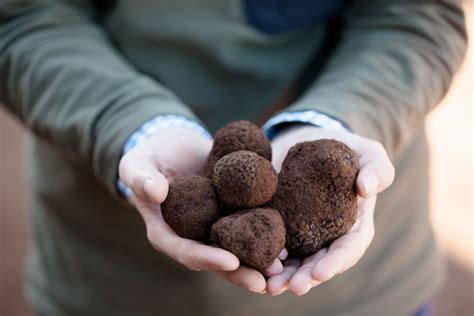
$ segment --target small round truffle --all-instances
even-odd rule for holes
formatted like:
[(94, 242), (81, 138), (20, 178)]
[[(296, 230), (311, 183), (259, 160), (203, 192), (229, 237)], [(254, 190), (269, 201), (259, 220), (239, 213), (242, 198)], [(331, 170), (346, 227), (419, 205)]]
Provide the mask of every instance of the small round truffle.
[(206, 163), (204, 167), (204, 175), (211, 177), (215, 163), (224, 156), (233, 152), (241, 150), (246, 150), (251, 151), (271, 161), (272, 155), (271, 145), (269, 140), (258, 126), (251, 122), (243, 120), (239, 120), (230, 123), (221, 128), (215, 133), (213, 146)]
[(201, 241), (205, 241), (209, 239), (212, 225), (219, 219), (221, 212), (219, 202), (215, 188), (211, 180), (205, 177), (197, 176), (177, 178), (170, 183), (168, 196), (161, 206), (162, 215), (167, 224), (181, 237)]
[(299, 143), (291, 147), (283, 163), (281, 172), (278, 176), (278, 189), (269, 206), (280, 212), (285, 223), (287, 232), (286, 247), (291, 255), (297, 257), (306, 257), (329, 245), (333, 241), (346, 233), (354, 225), (357, 214), (357, 200), (355, 183), (359, 167), (357, 157), (353, 151), (344, 143), (334, 140), (323, 139), (323, 140)]
[(227, 207), (233, 209), (239, 209), (250, 208), (264, 204), (271, 200), (277, 188), (277, 175), (270, 161), (250, 151), (237, 151), (222, 157), (216, 164), (214, 168), (213, 179), (221, 202)]
[(248, 266), (256, 269), (262, 271), (269, 267), (285, 246), (285, 225), (279, 213), (275, 210), (267, 208), (254, 208), (256, 209), (243, 210), (226, 217), (219, 219), (212, 227), (212, 239), (218, 246), (231, 252), (237, 256), (241, 262)]

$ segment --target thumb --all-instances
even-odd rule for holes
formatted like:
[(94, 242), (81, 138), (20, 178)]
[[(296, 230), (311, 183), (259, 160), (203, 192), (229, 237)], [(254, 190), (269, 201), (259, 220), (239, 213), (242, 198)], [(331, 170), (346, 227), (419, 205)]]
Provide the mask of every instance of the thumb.
[(383, 146), (375, 141), (368, 141), (365, 149), (360, 161), (361, 165), (357, 179), (357, 190), (360, 196), (367, 198), (383, 191), (389, 187), (393, 181), (395, 176), (395, 170)]
[(145, 201), (148, 201), (160, 204), (165, 200), (168, 193), (169, 185), (167, 180), (164, 175), (157, 170), (153, 165), (149, 163), (143, 164), (131, 161), (123, 161), (125, 162), (120, 164), (119, 170), (121, 180), (131, 189), (136, 197)]

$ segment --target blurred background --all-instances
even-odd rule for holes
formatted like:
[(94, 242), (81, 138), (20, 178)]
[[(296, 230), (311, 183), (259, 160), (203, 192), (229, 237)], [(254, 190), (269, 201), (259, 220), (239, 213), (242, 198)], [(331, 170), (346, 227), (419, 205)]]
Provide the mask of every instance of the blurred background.
[[(446, 284), (434, 301), (434, 316), (461, 316), (474, 315), (474, 225), (473, 202), (473, 141), (474, 131), (473, 127), (474, 85), (473, 43), (471, 40), (464, 64), (458, 73), (448, 94), (439, 106), (427, 117), (427, 127), (432, 155), (431, 166), (431, 190), (432, 222), (439, 242), (445, 254), (448, 268)], [(32, 316), (22, 291), (23, 263), (28, 245), (29, 234), (27, 225), (28, 219), (26, 215), (25, 174), (22, 163), (23, 159), (23, 146), (26, 134), (18, 122), (14, 121), (4, 109), (0, 108), (0, 316)], [(474, 2), (465, 1), (469, 37), (474, 39)]]

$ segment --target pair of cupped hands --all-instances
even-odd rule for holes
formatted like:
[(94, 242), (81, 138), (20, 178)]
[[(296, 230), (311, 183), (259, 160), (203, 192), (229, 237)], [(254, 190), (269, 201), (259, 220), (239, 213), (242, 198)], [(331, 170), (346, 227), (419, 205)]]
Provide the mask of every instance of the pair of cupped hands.
[(203, 270), (212, 271), (231, 282), (252, 292), (278, 295), (288, 290), (296, 295), (304, 295), (314, 287), (349, 269), (357, 263), (369, 246), (374, 236), (374, 211), (377, 194), (387, 188), (394, 180), (394, 169), (383, 146), (377, 142), (346, 131), (324, 129), (308, 125), (296, 125), (280, 132), (272, 141), (273, 163), (277, 173), (281, 169), (281, 165), (290, 147), (300, 142), (326, 138), (335, 139), (345, 143), (358, 155), (360, 168), (356, 184), (358, 196), (358, 214), (356, 222), (348, 233), (331, 243), (331, 245), (304, 259), (289, 258), (285, 249), (263, 273), (242, 265), (234, 254), (222, 249), (196, 241), (179, 237), (164, 220), (161, 213), (160, 204), (166, 199), (169, 181), (176, 177), (196, 175), (201, 170), (212, 147), (212, 141), (191, 130), (178, 127), (169, 127), (151, 136), (128, 152), (122, 157), (119, 167), (119, 175), (122, 181), (131, 188), (134, 194), (131, 199), (145, 222), (148, 240), (157, 251), (165, 254), (189, 269), (198, 271)]

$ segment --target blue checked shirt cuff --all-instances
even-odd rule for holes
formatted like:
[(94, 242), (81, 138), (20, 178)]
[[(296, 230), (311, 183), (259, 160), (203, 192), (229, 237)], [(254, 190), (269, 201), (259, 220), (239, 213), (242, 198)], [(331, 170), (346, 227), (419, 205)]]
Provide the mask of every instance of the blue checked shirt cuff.
[(292, 112), (287, 112), (281, 113), (268, 120), (262, 127), (264, 132), (270, 140), (275, 137), (278, 131), (282, 124), (295, 123), (302, 123), (309, 124), (323, 128), (328, 129), (344, 130), (347, 131), (348, 129), (339, 121), (319, 112), (311, 110), (306, 111)]
[[(136, 131), (130, 136), (125, 144), (122, 152), (122, 156), (127, 152), (151, 136), (159, 132), (161, 129), (169, 127), (178, 127), (190, 129), (207, 138), (212, 139), (211, 134), (203, 127), (198, 123), (183, 116), (175, 115), (163, 115), (154, 118), (146, 122)], [(129, 200), (133, 194), (132, 190), (123, 183), (119, 178), (117, 181), (117, 188), (122, 195)]]

